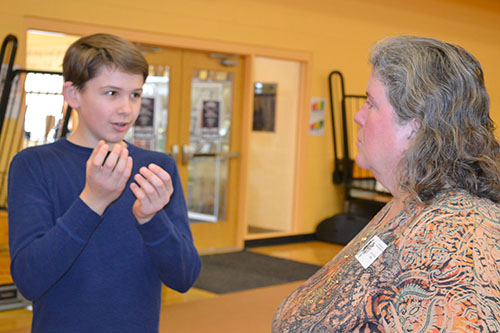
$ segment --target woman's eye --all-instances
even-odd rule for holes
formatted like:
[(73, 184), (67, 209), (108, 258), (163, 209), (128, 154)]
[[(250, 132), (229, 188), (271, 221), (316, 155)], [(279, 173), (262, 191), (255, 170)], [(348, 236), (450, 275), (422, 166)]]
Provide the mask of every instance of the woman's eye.
[(366, 101), (366, 102), (368, 109), (372, 109), (374, 108), (374, 104), (369, 100)]
[(131, 96), (133, 98), (140, 98), (141, 97), (141, 93), (132, 93)]
[(107, 90), (106, 95), (111, 96), (117, 95), (116, 94), (116, 92), (114, 91), (108, 91)]

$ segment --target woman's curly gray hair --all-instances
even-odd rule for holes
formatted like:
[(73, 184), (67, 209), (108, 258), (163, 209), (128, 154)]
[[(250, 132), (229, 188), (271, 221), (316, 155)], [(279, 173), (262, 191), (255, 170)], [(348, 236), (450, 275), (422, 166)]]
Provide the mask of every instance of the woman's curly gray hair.
[(421, 125), (399, 166), (400, 185), (410, 194), (410, 199), (429, 204), (440, 193), (450, 190), (464, 190), (475, 196), (488, 198), (495, 202), (500, 202), (500, 176), (499, 145), (494, 135), (494, 125), (489, 114), (489, 98), (484, 85), (483, 71), (479, 62), (468, 52), (459, 46), (428, 38), (402, 36), (384, 39), (378, 42), (372, 50), (370, 61), (375, 75), (385, 86), (387, 96), (398, 117), (398, 121), (403, 124), (415, 119)]

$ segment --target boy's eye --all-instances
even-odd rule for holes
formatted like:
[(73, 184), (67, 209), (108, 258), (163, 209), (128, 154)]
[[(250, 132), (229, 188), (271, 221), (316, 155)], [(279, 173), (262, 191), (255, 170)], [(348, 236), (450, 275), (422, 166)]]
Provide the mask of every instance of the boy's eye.
[(139, 92), (134, 92), (136, 93), (132, 93), (131, 96), (133, 98), (139, 98), (141, 97), (141, 93)]
[(105, 94), (109, 96), (112, 96), (116, 95), (116, 91), (107, 91)]

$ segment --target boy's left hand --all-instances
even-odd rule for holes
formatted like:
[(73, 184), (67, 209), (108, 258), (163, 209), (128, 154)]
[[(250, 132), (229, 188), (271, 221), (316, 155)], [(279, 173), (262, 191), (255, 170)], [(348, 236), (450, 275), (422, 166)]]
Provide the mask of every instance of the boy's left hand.
[(167, 172), (157, 165), (152, 163), (147, 167), (141, 167), (138, 173), (133, 176), (136, 183), (131, 183), (130, 187), (137, 199), (134, 203), (132, 209), (134, 215), (139, 223), (143, 224), (147, 222), (160, 210), (168, 203), (173, 192), (173, 188), (171, 178)]

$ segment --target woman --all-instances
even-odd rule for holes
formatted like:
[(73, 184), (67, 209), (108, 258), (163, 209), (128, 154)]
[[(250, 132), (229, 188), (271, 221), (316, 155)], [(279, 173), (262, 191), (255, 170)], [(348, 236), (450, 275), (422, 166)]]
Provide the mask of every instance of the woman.
[(499, 145), (493, 134), (494, 127), (489, 115), (489, 98), (485, 89), (481, 66), (475, 58), (461, 47), (432, 39), (405, 36), (386, 39), (376, 44), (371, 57), (372, 70), (367, 89), (367, 101), (354, 118), (359, 125), (357, 165), (370, 170), (394, 197), (355, 238), (340, 253), (284, 300), (276, 312), (273, 324), (273, 332), (417, 332), (500, 332), (500, 180)]

